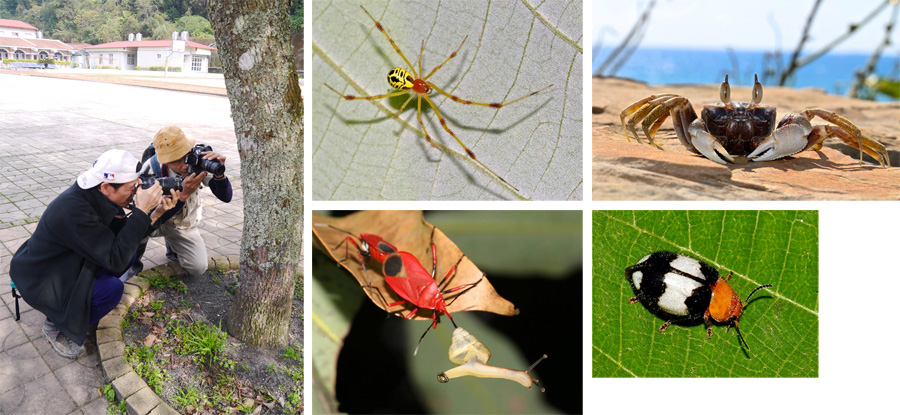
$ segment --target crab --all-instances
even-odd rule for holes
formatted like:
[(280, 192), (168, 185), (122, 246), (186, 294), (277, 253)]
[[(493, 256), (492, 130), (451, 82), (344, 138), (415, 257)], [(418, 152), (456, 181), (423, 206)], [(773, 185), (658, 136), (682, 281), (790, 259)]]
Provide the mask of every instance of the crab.
[[(653, 137), (664, 121), (671, 116), (678, 138), (685, 147), (717, 163), (726, 164), (734, 161), (733, 155), (745, 156), (752, 161), (770, 161), (790, 156), (809, 149), (820, 150), (825, 138), (836, 137), (860, 151), (860, 165), (863, 152), (876, 159), (883, 167), (890, 167), (889, 157), (884, 145), (863, 135), (859, 128), (846, 118), (831, 111), (815, 108), (784, 116), (776, 126), (776, 107), (761, 105), (763, 91), (756, 75), (750, 102), (731, 101), (728, 74), (720, 87), (721, 102), (704, 106), (699, 120), (690, 102), (685, 97), (670, 93), (651, 95), (632, 104), (621, 112), (620, 117), (627, 140), (630, 133), (637, 141), (642, 142), (634, 126), (640, 121), (644, 133), (651, 144), (660, 149)], [(834, 124), (812, 126), (811, 122), (815, 116)]]

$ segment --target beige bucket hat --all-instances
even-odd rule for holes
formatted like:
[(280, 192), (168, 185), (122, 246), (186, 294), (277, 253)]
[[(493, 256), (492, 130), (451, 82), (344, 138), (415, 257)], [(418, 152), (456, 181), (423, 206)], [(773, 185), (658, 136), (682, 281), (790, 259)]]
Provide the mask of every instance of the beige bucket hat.
[(156, 150), (156, 154), (158, 162), (164, 164), (180, 159), (186, 156), (195, 145), (195, 140), (188, 138), (180, 128), (176, 126), (166, 126), (159, 130), (154, 137), (153, 143)]

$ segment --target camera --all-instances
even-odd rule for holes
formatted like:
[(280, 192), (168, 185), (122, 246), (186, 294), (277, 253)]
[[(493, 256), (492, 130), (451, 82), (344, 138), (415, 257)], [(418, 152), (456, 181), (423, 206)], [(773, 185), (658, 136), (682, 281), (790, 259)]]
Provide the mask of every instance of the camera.
[(140, 186), (144, 189), (151, 187), (157, 182), (161, 185), (163, 194), (170, 195), (172, 190), (183, 191), (183, 182), (181, 178), (171, 177), (165, 177), (161, 178), (155, 177), (152, 173), (148, 172), (139, 176), (140, 182)]
[(225, 165), (215, 160), (207, 160), (203, 158), (203, 152), (211, 152), (213, 147), (202, 144), (196, 144), (185, 157), (185, 164), (189, 166), (191, 173), (199, 174), (205, 171), (212, 173), (217, 176), (222, 176), (225, 172)]

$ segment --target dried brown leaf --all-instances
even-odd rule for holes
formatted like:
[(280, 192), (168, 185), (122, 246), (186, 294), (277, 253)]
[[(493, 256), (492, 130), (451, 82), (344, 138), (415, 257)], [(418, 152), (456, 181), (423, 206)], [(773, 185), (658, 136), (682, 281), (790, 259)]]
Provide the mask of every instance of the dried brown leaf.
[[(399, 249), (413, 254), (428, 271), (432, 269), (431, 238), (433, 226), (425, 221), (420, 211), (365, 211), (338, 218), (313, 215), (313, 230), (315, 246), (327, 253), (352, 274), (361, 287), (369, 285), (354, 246), (342, 242), (350, 235), (327, 226), (330, 225), (358, 236), (362, 233), (378, 235)], [(456, 273), (450, 276), (450, 282), (446, 286), (442, 284), (444, 276), (464, 253), (440, 230), (434, 230), (434, 242), (438, 256), (436, 279), (443, 289), (477, 282), (484, 275), (466, 256), (459, 264)], [(455, 293), (447, 295), (446, 300), (449, 304), (448, 310), (451, 314), (460, 311), (486, 311), (502, 315), (517, 315), (519, 311), (513, 304), (499, 295), (486, 277), (482, 281), (454, 299)], [(371, 259), (364, 258), (371, 284), (380, 291), (387, 303), (392, 303), (403, 299), (388, 286), (383, 276), (381, 264)], [(362, 288), (375, 305), (395, 315), (404, 317), (415, 307), (408, 303), (387, 308), (376, 290)], [(432, 310), (421, 308), (416, 314), (415, 319), (432, 319)]]

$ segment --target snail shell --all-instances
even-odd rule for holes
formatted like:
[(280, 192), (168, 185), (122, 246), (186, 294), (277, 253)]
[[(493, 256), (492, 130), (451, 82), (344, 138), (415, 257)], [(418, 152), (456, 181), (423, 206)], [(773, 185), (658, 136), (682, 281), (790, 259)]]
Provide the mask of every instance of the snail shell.
[(471, 360), (476, 359), (483, 363), (487, 363), (491, 356), (490, 350), (476, 338), (463, 328), (457, 326), (452, 335), (452, 339), (448, 354), (450, 361), (457, 365), (465, 364)]

